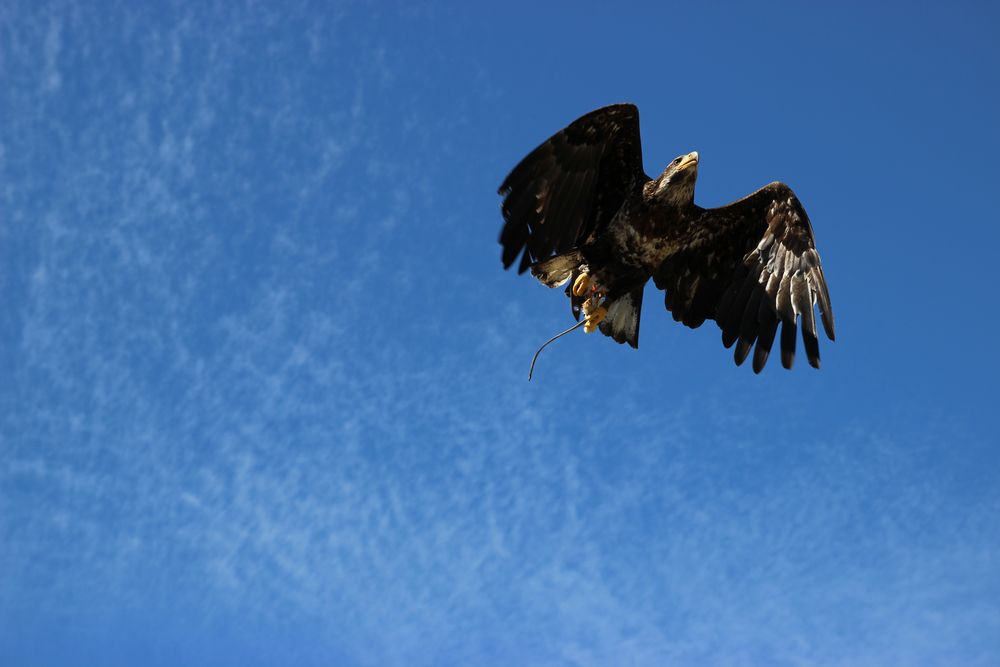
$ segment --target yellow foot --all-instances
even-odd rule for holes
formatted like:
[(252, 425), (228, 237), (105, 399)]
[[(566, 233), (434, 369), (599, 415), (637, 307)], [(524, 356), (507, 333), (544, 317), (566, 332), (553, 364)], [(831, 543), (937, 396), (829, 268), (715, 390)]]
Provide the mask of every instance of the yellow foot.
[(587, 333), (592, 333), (597, 329), (599, 324), (603, 321), (607, 314), (607, 309), (602, 306), (594, 308), (585, 308), (586, 318), (584, 326), (584, 331)]
[(577, 297), (584, 296), (587, 292), (590, 285), (590, 279), (589, 275), (585, 273), (581, 273), (576, 279), (572, 288), (572, 294)]

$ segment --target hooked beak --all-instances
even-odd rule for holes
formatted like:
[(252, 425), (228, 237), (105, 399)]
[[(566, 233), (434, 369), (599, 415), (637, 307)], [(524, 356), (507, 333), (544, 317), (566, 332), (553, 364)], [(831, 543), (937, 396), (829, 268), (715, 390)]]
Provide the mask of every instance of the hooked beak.
[(697, 166), (699, 159), (699, 154), (695, 151), (684, 156), (677, 168), (677, 171), (684, 171)]

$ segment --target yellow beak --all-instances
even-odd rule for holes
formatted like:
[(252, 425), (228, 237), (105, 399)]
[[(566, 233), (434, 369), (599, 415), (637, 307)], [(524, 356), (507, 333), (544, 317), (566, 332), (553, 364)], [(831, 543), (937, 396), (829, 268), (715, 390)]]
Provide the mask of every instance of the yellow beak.
[(699, 161), (699, 156), (697, 152), (691, 152), (683, 157), (677, 168), (678, 171), (683, 171), (696, 166)]

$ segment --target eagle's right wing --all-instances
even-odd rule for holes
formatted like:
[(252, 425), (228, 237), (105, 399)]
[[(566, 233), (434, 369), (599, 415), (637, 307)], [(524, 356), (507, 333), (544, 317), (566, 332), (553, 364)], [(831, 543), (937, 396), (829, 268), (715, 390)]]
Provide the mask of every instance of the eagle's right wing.
[(500, 186), (499, 193), (503, 197), (502, 212), (505, 222), (499, 239), (504, 267), (509, 268), (521, 253), (518, 272), (522, 273), (534, 263), (581, 245), (603, 231), (629, 194), (649, 180), (643, 171), (637, 107), (631, 104), (619, 104), (601, 108), (584, 115), (540, 145), (517, 165)]

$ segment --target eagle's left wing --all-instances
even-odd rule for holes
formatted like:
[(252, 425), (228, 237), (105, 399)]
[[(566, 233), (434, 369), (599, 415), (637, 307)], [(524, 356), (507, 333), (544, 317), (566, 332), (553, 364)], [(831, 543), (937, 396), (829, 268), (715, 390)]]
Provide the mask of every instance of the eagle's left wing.
[(754, 372), (760, 372), (766, 363), (779, 323), (783, 324), (781, 340), (782, 366), (790, 369), (794, 360), (797, 318), (801, 318), (803, 342), (810, 365), (819, 368), (819, 346), (813, 306), (818, 305), (823, 326), (829, 339), (834, 340), (834, 320), (828, 291), (808, 216), (789, 186), (775, 182), (728, 206), (705, 210), (700, 218), (692, 223), (686, 246), (665, 260), (653, 277), (657, 287), (666, 291), (665, 304), (675, 319), (695, 328), (706, 319), (715, 319), (723, 332), (723, 343), (727, 348), (736, 343), (734, 358), (739, 366), (756, 342), (753, 364)]

